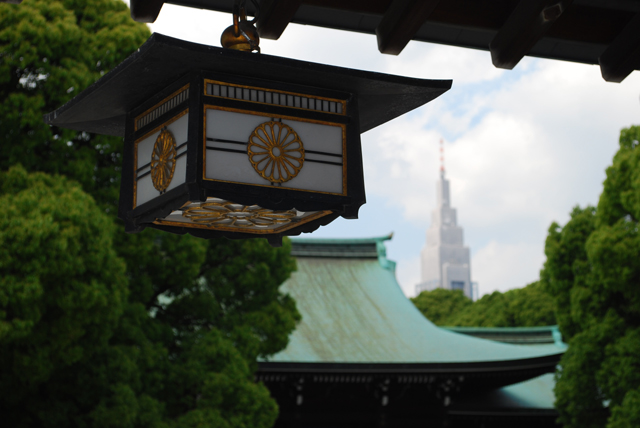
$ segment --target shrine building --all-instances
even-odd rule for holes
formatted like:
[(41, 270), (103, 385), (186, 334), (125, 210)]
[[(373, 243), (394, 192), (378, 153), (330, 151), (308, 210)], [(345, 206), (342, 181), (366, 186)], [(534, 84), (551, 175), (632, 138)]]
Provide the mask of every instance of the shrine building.
[(538, 427), (556, 427), (557, 413), (553, 406), (554, 371), (566, 347), (553, 327), (518, 330), (439, 328), (425, 318), (404, 295), (395, 277), (395, 263), (387, 259), (385, 243), (391, 236), (367, 239), (293, 239), (292, 255), (297, 259), (298, 270), (280, 288), (295, 299), (302, 318), (284, 350), (259, 363), (257, 379), (265, 384), (278, 404), (280, 411), (275, 427), (280, 428), (439, 427)]

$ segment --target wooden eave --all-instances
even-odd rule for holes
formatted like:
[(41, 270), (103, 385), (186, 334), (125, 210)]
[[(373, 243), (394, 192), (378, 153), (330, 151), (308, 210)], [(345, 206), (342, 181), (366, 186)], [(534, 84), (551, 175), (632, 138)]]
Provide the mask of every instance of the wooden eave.
[(275, 375), (284, 376), (317, 376), (334, 377), (338, 379), (353, 376), (368, 376), (392, 378), (396, 380), (409, 379), (413, 377), (430, 376), (440, 378), (464, 378), (464, 388), (481, 389), (490, 389), (512, 384), (533, 378), (542, 374), (554, 372), (562, 354), (558, 354), (535, 358), (507, 361), (496, 361), (465, 363), (422, 364), (418, 363), (302, 363), (258, 362), (257, 379), (264, 379), (271, 378)]
[[(634, 70), (640, 69), (640, 0), (397, 0), (260, 0), (257, 27), (262, 38), (277, 39), (284, 32), (289, 22), (365, 33), (376, 35), (379, 49), (382, 53), (399, 54), (410, 40), (444, 44), (490, 51), (495, 67), (511, 69), (526, 55), (545, 58), (600, 65), (603, 77), (607, 81), (620, 82)], [(152, 23), (157, 17), (163, 2), (167, 3), (231, 13), (234, 0), (131, 0), (132, 15), (135, 19)], [(251, 3), (247, 0), (247, 8), (250, 14), (255, 12)]]

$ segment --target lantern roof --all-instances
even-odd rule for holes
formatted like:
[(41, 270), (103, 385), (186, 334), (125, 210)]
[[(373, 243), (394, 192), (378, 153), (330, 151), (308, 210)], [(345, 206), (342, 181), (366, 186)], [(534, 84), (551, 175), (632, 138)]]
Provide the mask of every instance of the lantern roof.
[(221, 74), (273, 81), (282, 84), (301, 85), (357, 94), (359, 107), (360, 132), (365, 132), (429, 102), (450, 89), (452, 81), (419, 79), (333, 66), (261, 54), (255, 54), (193, 43), (159, 34), (155, 32), (138, 50), (80, 94), (61, 107), (45, 116), (45, 122), (62, 127), (107, 135), (124, 136), (126, 114), (185, 74), (199, 71), (216, 72)]

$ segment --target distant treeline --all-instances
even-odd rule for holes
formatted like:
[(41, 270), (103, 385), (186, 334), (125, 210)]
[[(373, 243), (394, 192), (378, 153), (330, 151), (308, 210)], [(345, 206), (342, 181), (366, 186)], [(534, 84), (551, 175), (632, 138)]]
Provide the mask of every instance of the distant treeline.
[(498, 291), (484, 296), (475, 302), (463, 295), (462, 290), (452, 290), (438, 289), (431, 291), (425, 291), (416, 297), (411, 299), (415, 306), (431, 321), (437, 325), (444, 326), (510, 327), (525, 327), (555, 325), (554, 303), (553, 299), (543, 288), (539, 282), (534, 282), (523, 288), (510, 290), (504, 293)]

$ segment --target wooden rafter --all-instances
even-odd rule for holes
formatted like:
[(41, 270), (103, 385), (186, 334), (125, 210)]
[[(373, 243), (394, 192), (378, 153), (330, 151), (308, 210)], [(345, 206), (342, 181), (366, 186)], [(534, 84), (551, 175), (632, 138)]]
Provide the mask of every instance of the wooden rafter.
[(375, 31), (377, 38), (378, 48), (381, 53), (398, 55), (413, 37), (436, 7), (440, 0), (393, 0)]
[(547, 32), (556, 21), (569, 6), (573, 0), (521, 0), (489, 45), (494, 66), (505, 69), (513, 69), (516, 65)]
[(260, 8), (256, 24), (260, 37), (270, 39), (277, 40), (282, 34), (289, 23), (292, 19), (302, 2), (301, 0), (262, 0), (260, 4)]
[(140, 22), (151, 23), (155, 22), (164, 3), (164, 0), (130, 0), (131, 15), (133, 19)]
[[(640, 0), (446, 0), (295, 0), (246, 0), (246, 8), (249, 15), (258, 17), (257, 25), (261, 38), (278, 39), (290, 22), (376, 35), (380, 52), (397, 55), (412, 40), (486, 50), (490, 50), (495, 67), (511, 69), (526, 55), (591, 64), (600, 64), (603, 77), (606, 81), (619, 82), (635, 70), (640, 70)], [(228, 13), (232, 12), (234, 0), (130, 0), (133, 18), (138, 21), (152, 22), (157, 18), (163, 3)], [(0, 0), (0, 3), (20, 3), (22, 0)], [(254, 10), (257, 2), (260, 11)]]
[(621, 82), (635, 69), (640, 69), (640, 13), (637, 13), (625, 27), (615, 40), (611, 43), (599, 59), (602, 75), (605, 80), (611, 82)]

